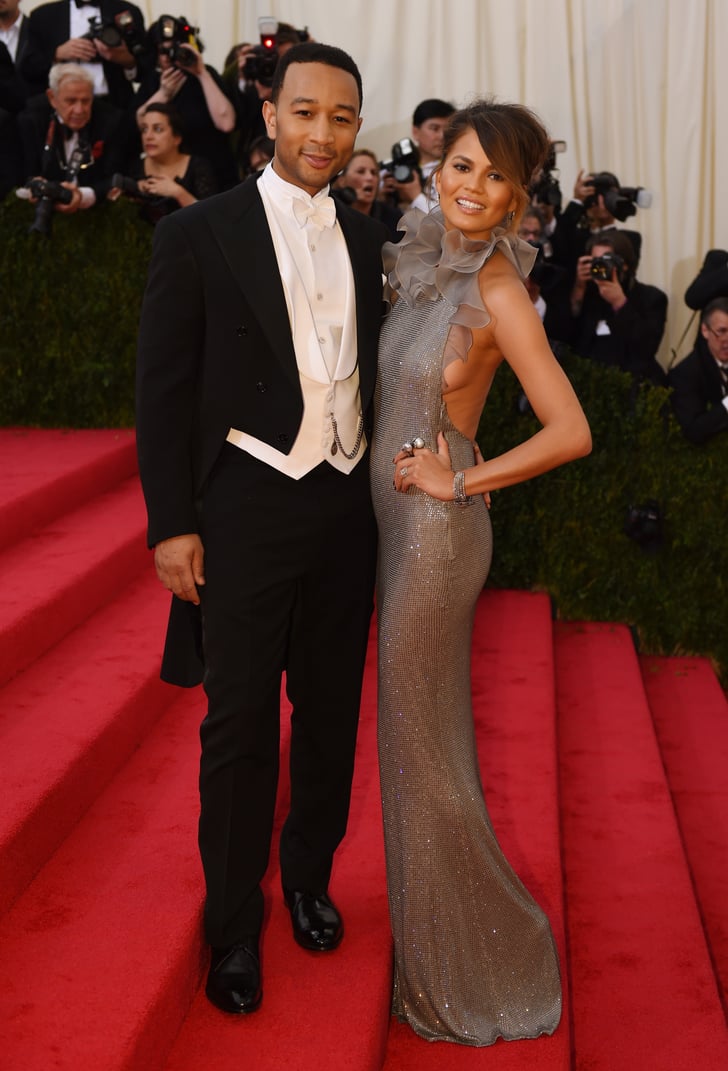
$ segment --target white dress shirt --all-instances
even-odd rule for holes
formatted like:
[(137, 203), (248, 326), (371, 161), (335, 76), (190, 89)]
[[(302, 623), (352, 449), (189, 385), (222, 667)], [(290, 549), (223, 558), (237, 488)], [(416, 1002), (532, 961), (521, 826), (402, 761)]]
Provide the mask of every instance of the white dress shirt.
[(5, 29), (0, 28), (0, 41), (5, 44), (14, 64), (16, 61), (17, 52), (19, 43), (20, 30), (24, 15), (19, 12), (18, 17), (11, 26)]

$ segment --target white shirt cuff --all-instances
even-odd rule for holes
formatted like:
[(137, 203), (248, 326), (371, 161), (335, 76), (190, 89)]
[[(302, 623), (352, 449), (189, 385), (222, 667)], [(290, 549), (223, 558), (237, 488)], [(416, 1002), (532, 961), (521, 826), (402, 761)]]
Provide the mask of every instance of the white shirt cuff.
[(80, 206), (81, 210), (91, 208), (96, 202), (96, 195), (94, 190), (89, 187), (79, 187), (79, 191), (81, 195), (81, 201)]

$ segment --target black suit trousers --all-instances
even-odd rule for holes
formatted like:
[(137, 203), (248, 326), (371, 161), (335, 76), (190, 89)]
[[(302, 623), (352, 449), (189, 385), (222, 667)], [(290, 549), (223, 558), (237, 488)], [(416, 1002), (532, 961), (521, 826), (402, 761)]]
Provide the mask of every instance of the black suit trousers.
[(263, 916), (261, 884), (269, 859), (278, 779), (281, 681), (285, 671), (287, 694), (293, 706), (290, 753), (291, 796), (280, 844), (282, 886), (316, 892), (327, 888), (335, 849), (343, 837), (347, 823), (362, 680), (373, 600), (376, 540), (365, 457), (348, 476), (323, 463), (298, 481), (283, 475), (230, 444), (225, 443), (202, 500), (201, 533), (205, 551), (206, 584), (201, 590), (207, 714), (201, 726), (200, 813), (199, 841), (207, 889), (205, 920), (207, 940), (215, 947), (225, 947), (261, 930)]

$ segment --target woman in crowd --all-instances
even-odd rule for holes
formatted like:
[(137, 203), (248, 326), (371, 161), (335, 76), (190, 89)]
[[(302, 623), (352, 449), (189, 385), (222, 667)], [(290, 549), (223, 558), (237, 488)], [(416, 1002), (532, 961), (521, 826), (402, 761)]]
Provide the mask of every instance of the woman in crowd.
[(389, 230), (392, 241), (397, 241), (400, 236), (397, 231), (397, 224), (402, 214), (400, 210), (379, 199), (379, 165), (377, 156), (370, 149), (357, 149), (346, 167), (336, 180), (336, 187), (340, 192), (346, 189), (351, 191), (349, 198), (353, 197), (352, 205), (354, 209), (382, 222)]
[(217, 192), (217, 186), (211, 166), (204, 158), (182, 152), (183, 132), (180, 118), (169, 104), (153, 103), (144, 108), (140, 124), (143, 152), (135, 178), (141, 191), (157, 200), (143, 204), (143, 214), (153, 222), (177, 208), (184, 207)]
[[(469, 665), (474, 608), (487, 576), (491, 555), (489, 493), (530, 478), (590, 451), (590, 431), (574, 391), (554, 356), (523, 283), (536, 251), (517, 237), (517, 225), (528, 200), (527, 185), (550, 145), (540, 122), (525, 107), (483, 101), (454, 114), (446, 131), (443, 160), (434, 174), (441, 205), (426, 215), (416, 210), (405, 215), (402, 242), (385, 246), (385, 269), (397, 300), (383, 328), (372, 460), (372, 488), (380, 536), (378, 583), (379, 686), (379, 742), (390, 906), (395, 948), (394, 1012), (424, 1038), (478, 1045), (554, 1032), (561, 1014), (561, 995), (558, 959), (548, 920), (509, 865), (496, 840), (484, 802), (474, 738)], [(497, 368), (505, 359), (517, 376), (542, 427), (532, 437), (498, 456), (483, 459), (474, 440), (483, 407)]]
[(179, 44), (166, 39), (163, 32), (163, 22), (170, 16), (163, 16), (149, 28), (149, 36), (157, 51), (157, 68), (141, 84), (138, 91), (137, 122), (141, 121), (145, 107), (152, 103), (172, 103), (184, 124), (186, 143), (192, 153), (206, 158), (212, 166), (217, 184), (221, 190), (236, 185), (237, 179), (229, 138), (236, 121), (234, 106), (225, 94), (219, 74), (202, 60), (200, 41)]

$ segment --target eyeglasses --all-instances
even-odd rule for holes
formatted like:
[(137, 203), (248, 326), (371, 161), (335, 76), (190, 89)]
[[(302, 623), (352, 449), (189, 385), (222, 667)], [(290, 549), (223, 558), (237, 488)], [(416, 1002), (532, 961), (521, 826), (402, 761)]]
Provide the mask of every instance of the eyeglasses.
[(728, 338), (728, 326), (720, 328), (716, 330), (713, 327), (706, 323), (705, 326), (708, 331), (717, 339), (721, 341)]

